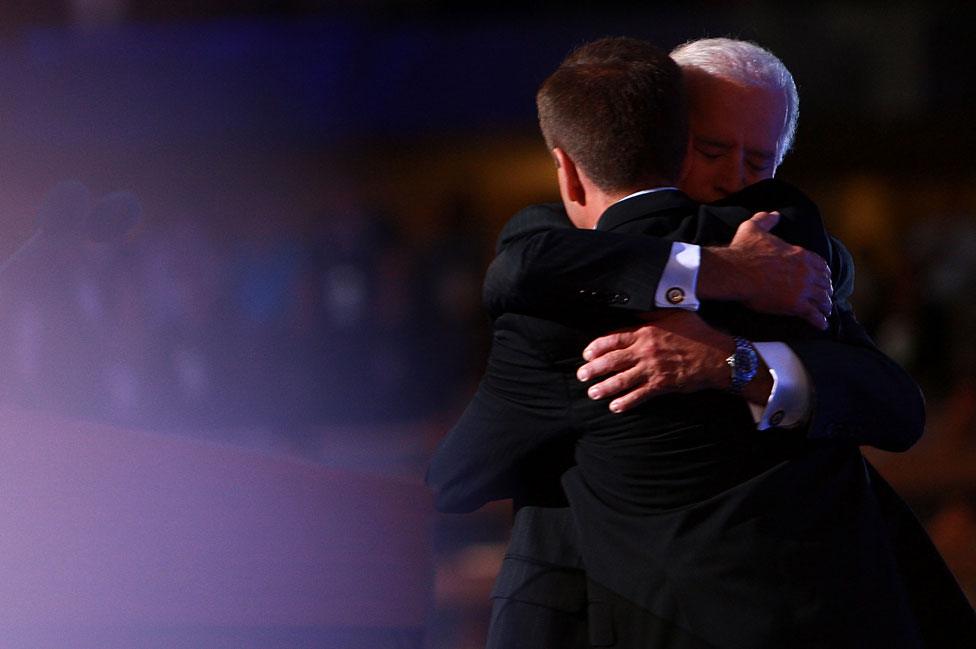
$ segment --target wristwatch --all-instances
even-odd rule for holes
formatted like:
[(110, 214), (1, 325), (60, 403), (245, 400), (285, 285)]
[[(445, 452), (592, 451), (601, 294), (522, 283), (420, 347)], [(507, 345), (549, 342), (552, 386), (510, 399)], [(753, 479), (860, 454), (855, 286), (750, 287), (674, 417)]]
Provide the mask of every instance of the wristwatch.
[(751, 342), (735, 335), (734, 339), (736, 347), (734, 353), (725, 360), (731, 369), (731, 384), (728, 391), (734, 394), (740, 394), (744, 387), (756, 376), (759, 365), (759, 359), (757, 351)]

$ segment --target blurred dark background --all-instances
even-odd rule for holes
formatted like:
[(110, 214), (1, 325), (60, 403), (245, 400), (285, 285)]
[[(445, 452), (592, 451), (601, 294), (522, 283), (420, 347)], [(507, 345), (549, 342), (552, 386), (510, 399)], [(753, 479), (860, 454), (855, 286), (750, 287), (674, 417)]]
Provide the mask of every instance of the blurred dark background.
[[(85, 237), (31, 249), (0, 276), (0, 398), (18, 408), (296, 455), (314, 462), (420, 479), (432, 448), (463, 407), (481, 372), (490, 326), (480, 306), (480, 281), (498, 229), (524, 204), (556, 199), (554, 176), (535, 124), (534, 90), (574, 44), (612, 33), (648, 38), (666, 49), (691, 38), (725, 35), (757, 41), (779, 55), (796, 77), (801, 97), (798, 142), (779, 172), (817, 199), (831, 228), (853, 251), (857, 265), (856, 312), (882, 347), (917, 376), (929, 401), (929, 431), (917, 448), (901, 457), (871, 454), (927, 524), (965, 588), (976, 593), (976, 328), (976, 128), (976, 71), (970, 51), (976, 7), (917, 1), (874, 3), (729, 2), (536, 4), (421, 2), (39, 0), (0, 5), (0, 254), (9, 255), (34, 232), (36, 215), (59, 182), (78, 179), (97, 197), (123, 188), (141, 201), (142, 221), (121, 239), (100, 244)], [(433, 648), (473, 648), (483, 642), (488, 587), (503, 551), (509, 513), (504, 503), (466, 517), (440, 517), (432, 533), (438, 578), (426, 642)]]

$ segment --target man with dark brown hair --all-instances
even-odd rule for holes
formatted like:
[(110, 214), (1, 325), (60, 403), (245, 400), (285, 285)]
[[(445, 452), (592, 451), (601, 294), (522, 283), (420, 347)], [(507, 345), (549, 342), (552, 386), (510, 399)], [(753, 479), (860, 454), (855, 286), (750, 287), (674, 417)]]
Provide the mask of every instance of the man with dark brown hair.
[[(687, 144), (687, 115), (680, 71), (676, 65), (664, 65), (649, 61), (640, 41), (622, 39), (603, 41), (579, 49), (545, 80), (536, 96), (539, 124), (547, 146), (561, 169), (566, 162), (584, 169), (590, 181), (604, 192), (627, 192), (632, 187), (654, 186), (678, 177)], [(598, 64), (597, 57), (621, 61), (619, 65)], [(579, 227), (592, 228), (595, 222), (575, 223)]]

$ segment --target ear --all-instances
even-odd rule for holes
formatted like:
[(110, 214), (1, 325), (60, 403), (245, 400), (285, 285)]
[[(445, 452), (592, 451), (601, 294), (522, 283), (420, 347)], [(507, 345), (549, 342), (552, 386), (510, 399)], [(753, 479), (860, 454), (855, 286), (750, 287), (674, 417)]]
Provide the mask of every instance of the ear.
[(579, 170), (567, 153), (559, 147), (555, 147), (552, 151), (557, 165), (557, 173), (561, 195), (566, 203), (576, 203), (582, 206), (586, 206), (586, 191), (580, 176)]

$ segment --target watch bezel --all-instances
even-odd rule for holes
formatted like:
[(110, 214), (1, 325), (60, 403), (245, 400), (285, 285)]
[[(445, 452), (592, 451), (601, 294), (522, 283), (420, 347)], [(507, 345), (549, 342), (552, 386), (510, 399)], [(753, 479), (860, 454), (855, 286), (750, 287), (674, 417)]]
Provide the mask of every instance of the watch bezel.
[(758, 353), (753, 344), (742, 337), (733, 336), (736, 346), (734, 353), (725, 360), (731, 369), (731, 384), (728, 390), (734, 394), (739, 394), (746, 385), (755, 378), (758, 371), (759, 362)]

